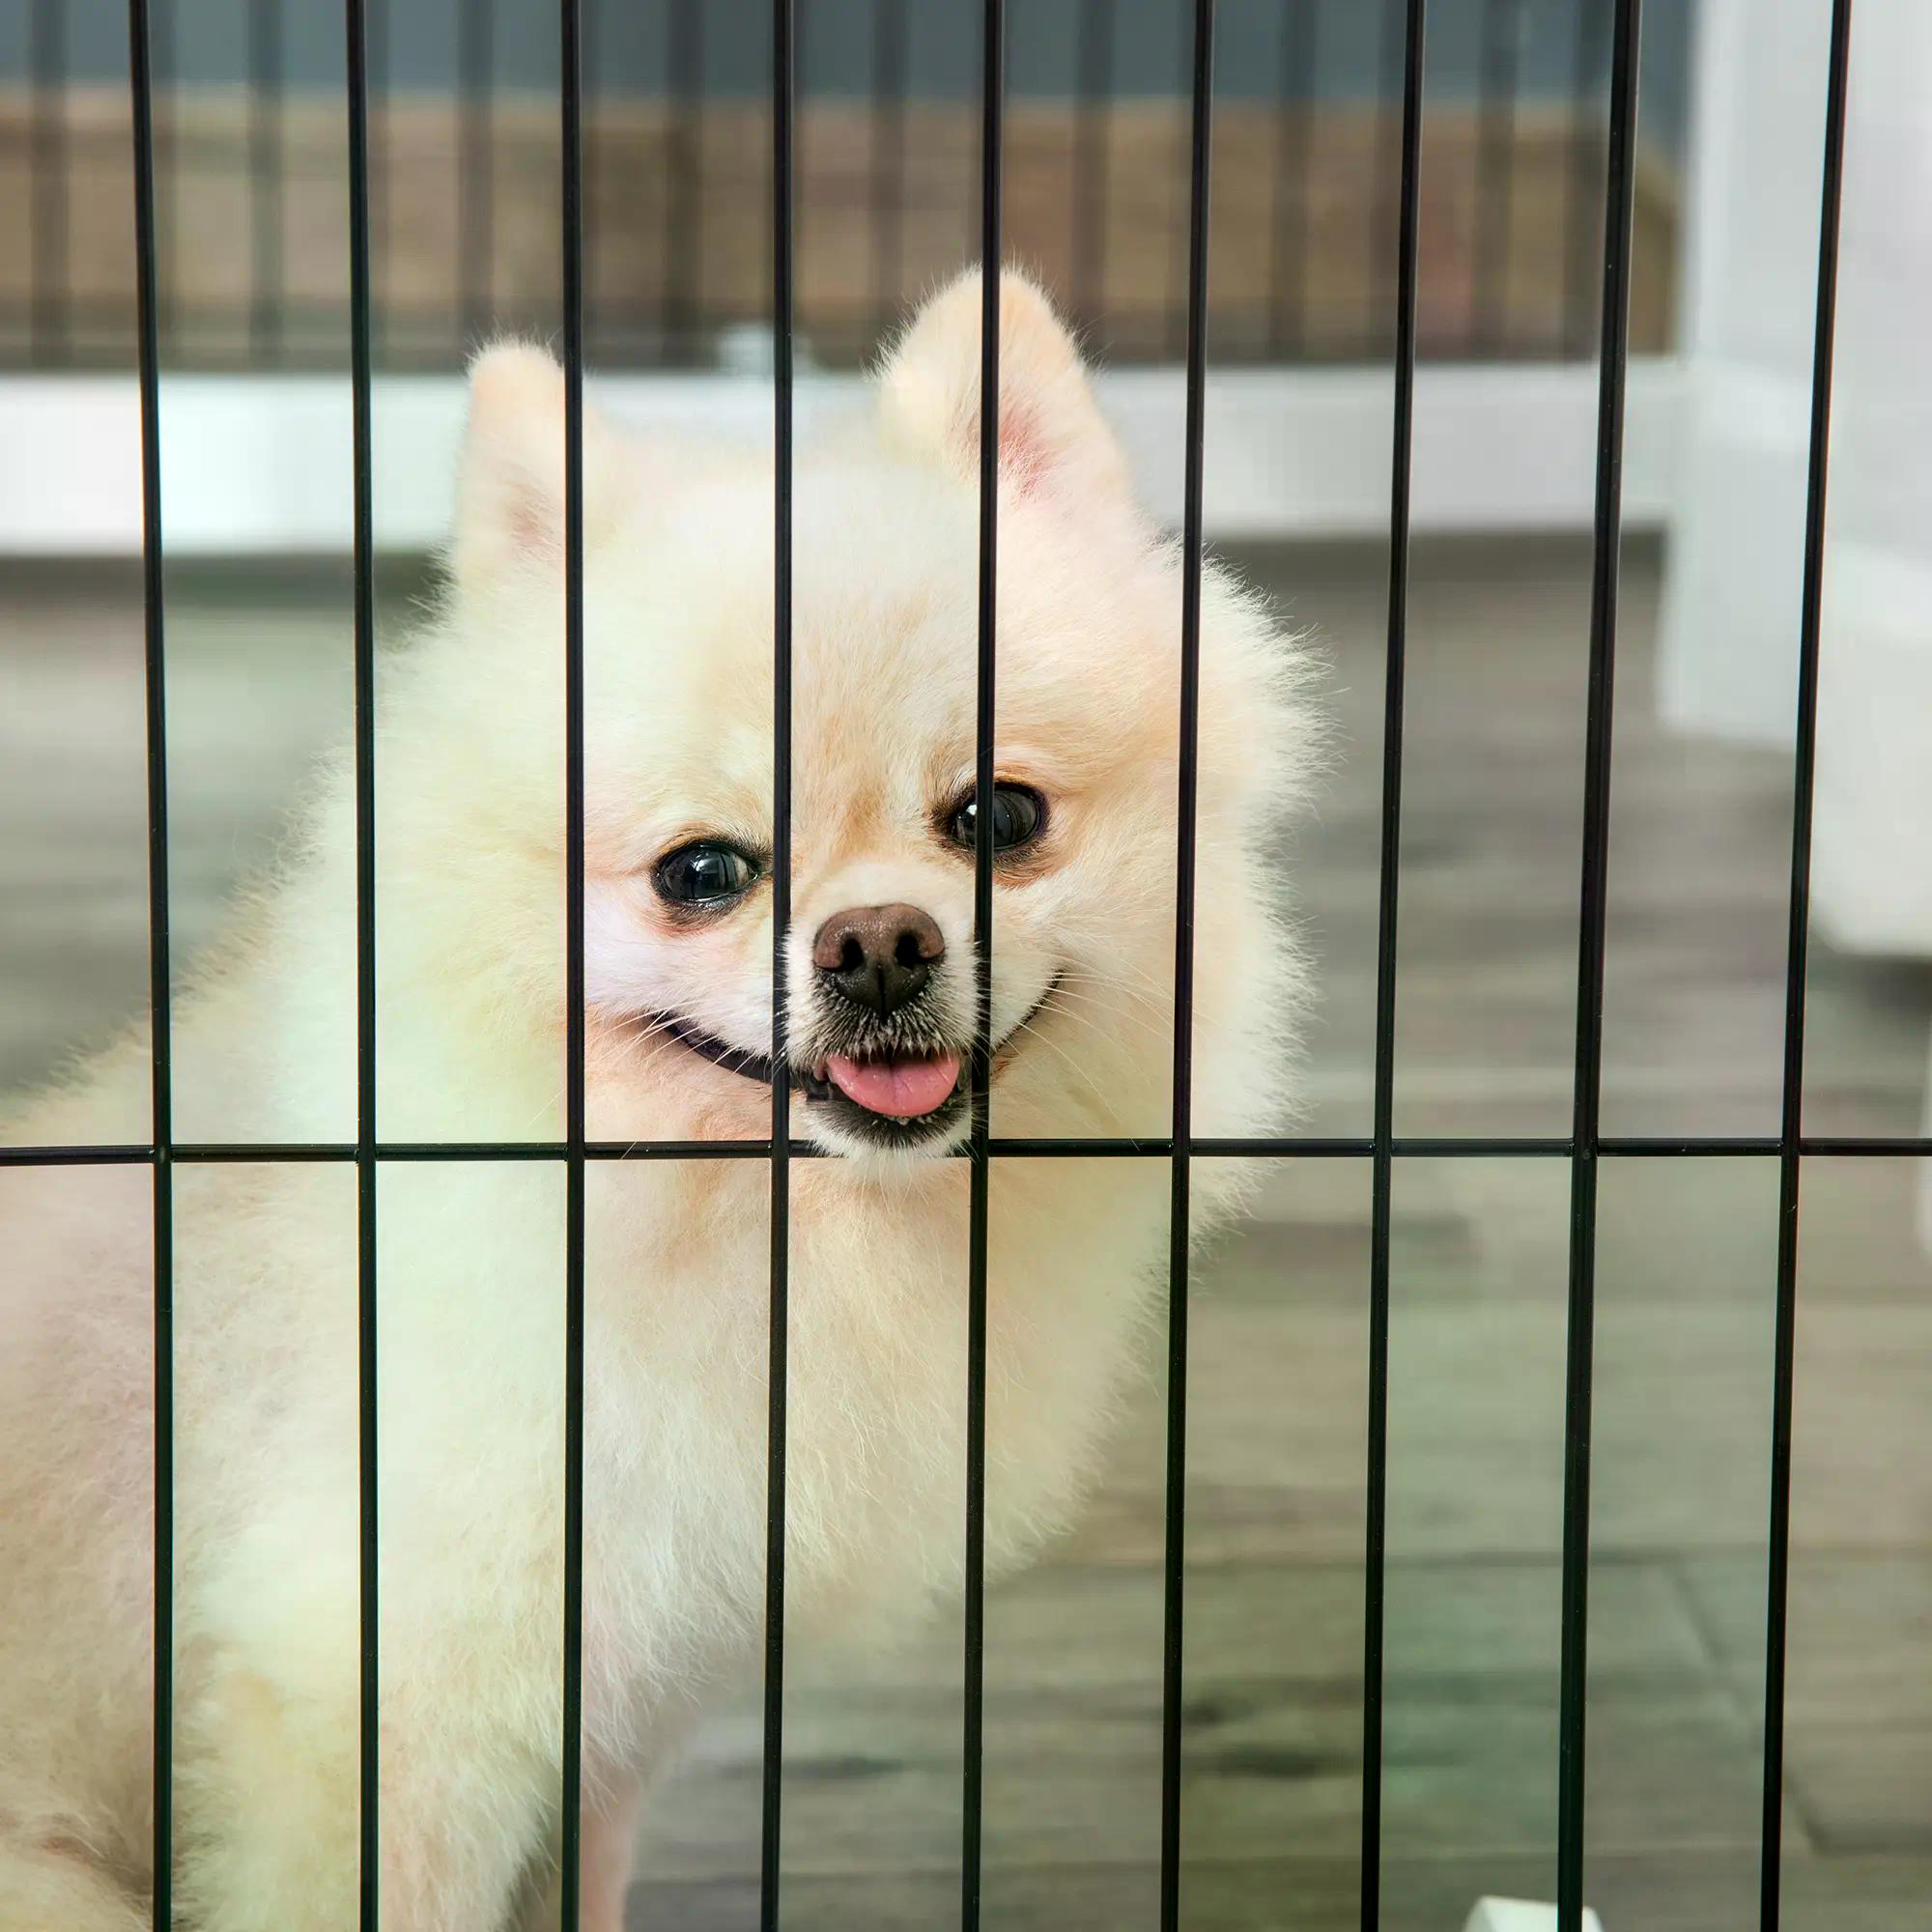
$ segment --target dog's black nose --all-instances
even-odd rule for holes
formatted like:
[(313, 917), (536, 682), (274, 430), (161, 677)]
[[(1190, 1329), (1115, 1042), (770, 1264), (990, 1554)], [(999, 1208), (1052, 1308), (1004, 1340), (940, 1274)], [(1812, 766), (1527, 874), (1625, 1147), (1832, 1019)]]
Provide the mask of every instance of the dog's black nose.
[(885, 1018), (916, 998), (925, 987), (933, 966), (945, 956), (943, 933), (929, 915), (908, 904), (895, 903), (842, 910), (826, 921), (816, 933), (812, 953), (814, 967), (847, 998)]

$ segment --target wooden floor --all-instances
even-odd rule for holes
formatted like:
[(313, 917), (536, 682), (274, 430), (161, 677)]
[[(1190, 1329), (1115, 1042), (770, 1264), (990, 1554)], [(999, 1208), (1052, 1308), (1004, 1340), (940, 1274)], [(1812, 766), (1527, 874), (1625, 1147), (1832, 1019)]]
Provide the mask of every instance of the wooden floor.
[[(1609, 1932), (1734, 1932), (1756, 1921), (1776, 1163), (1759, 1158), (1607, 1162), (1602, 1179), (1596, 1341), (1587, 1889)], [(1381, 1899), (1390, 1932), (1455, 1932), (1479, 1893), (1552, 1896), (1568, 1174), (1560, 1159), (1405, 1161), (1395, 1176)], [(1359, 1923), (1368, 1173), (1361, 1161), (1283, 1164), (1256, 1218), (1204, 1267), (1191, 1316), (1182, 1918), (1197, 1932), (1326, 1932)], [(1804, 1170), (1783, 1876), (1789, 1932), (1894, 1932), (1932, 1924), (1932, 1265), (1917, 1239), (1911, 1163), (1821, 1157)], [(1397, 1130), (1424, 1134), (1562, 1134), (1569, 1126), (1588, 555), (1555, 545), (1424, 547), (1415, 557), (1404, 845)], [(1605, 1129), (1637, 1134), (1772, 1133), (1777, 1122), (1789, 781), (1779, 756), (1668, 738), (1653, 724), (1648, 677), (1658, 559), (1634, 544), (1625, 561), (1605, 1030)], [(1155, 1923), (1159, 1840), (1163, 1389), (1151, 1372), (1082, 1528), (988, 1605), (983, 1923), (1004, 1928), (1123, 1928)], [(0, 603), (0, 1084), (36, 1075), (60, 1047), (139, 1004), (143, 983), (137, 585), (99, 578), (28, 578)], [(788, 1681), (783, 1916), (794, 1932), (945, 1925), (958, 1895), (959, 1633), (956, 1616), (902, 1651), (843, 1664), (798, 1659)], [(347, 717), (347, 585), (331, 575), (301, 602), (184, 577), (173, 614), (178, 933), (191, 947), (236, 871), (263, 851), (293, 772)], [(1343, 758), (1293, 858), (1323, 989), (1309, 1070), (1312, 1131), (1363, 1133), (1369, 1122), (1384, 556), (1367, 548), (1242, 558), (1327, 644)], [(648, 1822), (632, 1926), (699, 1932), (755, 1922), (759, 1706), (751, 1689), (712, 1717)], [(1814, 948), (1806, 1125), (1817, 1131), (1910, 1132), (1919, 1125), (1932, 976), (1844, 959)]]

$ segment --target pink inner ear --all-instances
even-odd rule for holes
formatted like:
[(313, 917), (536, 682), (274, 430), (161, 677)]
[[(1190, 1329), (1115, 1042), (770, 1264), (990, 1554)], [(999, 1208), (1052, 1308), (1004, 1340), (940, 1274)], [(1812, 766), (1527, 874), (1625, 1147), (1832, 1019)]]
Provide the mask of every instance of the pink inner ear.
[(519, 549), (525, 551), (546, 550), (552, 546), (549, 521), (533, 496), (526, 490), (518, 490), (511, 498), (507, 519), (510, 540)]
[(1009, 408), (1003, 409), (998, 439), (998, 459), (1001, 469), (1021, 496), (1033, 494), (1044, 479), (1048, 469), (1047, 453), (1037, 433), (1037, 420), (1032, 410)]
[[(1039, 433), (1037, 412), (1028, 408), (1009, 404), (1003, 409), (998, 439), (997, 460), (1002, 477), (1021, 496), (1034, 495), (1044, 482), (1051, 469), (1050, 455)], [(970, 473), (977, 476), (980, 458), (980, 419), (977, 408), (968, 407), (959, 417), (958, 444)]]

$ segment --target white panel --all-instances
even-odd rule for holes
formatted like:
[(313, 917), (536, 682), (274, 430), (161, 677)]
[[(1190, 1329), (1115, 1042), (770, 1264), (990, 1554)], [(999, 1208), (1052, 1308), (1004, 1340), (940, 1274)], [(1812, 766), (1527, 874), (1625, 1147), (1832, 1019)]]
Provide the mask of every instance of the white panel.
[[(167, 377), (161, 388), (164, 540), (171, 555), (337, 554), (349, 541), (350, 388), (340, 377)], [(1214, 539), (1373, 535), (1387, 528), (1392, 394), (1387, 369), (1221, 371), (1208, 379), (1206, 517)], [(1428, 366), (1416, 394), (1414, 528), (1427, 531), (1588, 528), (1597, 394), (1594, 366)], [(14, 377), (0, 381), (0, 554), (132, 555), (140, 547), (138, 396), (128, 378)], [(446, 533), (464, 403), (459, 380), (434, 377), (379, 377), (374, 391), (374, 506), (379, 548), (425, 550)], [(649, 430), (764, 441), (772, 429), (770, 382), (753, 374), (611, 377), (592, 384), (593, 396), (615, 414)], [(1179, 522), (1184, 396), (1179, 369), (1105, 372), (1098, 386), (1157, 515)], [(1629, 380), (1625, 517), (1628, 527), (1660, 526), (1673, 508), (1681, 381), (1674, 361), (1634, 362)], [(864, 405), (863, 377), (810, 374), (796, 392), (800, 437), (827, 414)]]

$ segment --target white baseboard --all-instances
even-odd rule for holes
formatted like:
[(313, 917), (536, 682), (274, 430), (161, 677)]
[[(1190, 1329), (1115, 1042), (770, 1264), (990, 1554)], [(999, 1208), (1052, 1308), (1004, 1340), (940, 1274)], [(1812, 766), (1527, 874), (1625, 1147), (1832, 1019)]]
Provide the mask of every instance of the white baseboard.
[[(345, 377), (175, 375), (161, 383), (163, 531), (171, 556), (343, 554), (350, 547), (350, 388)], [(1386, 367), (1212, 372), (1208, 380), (1206, 523), (1213, 539), (1372, 536), (1388, 528), (1392, 387)], [(1583, 530), (1591, 524), (1598, 372), (1592, 365), (1425, 365), (1416, 384), (1411, 517), (1417, 531)], [(132, 376), (0, 378), (0, 555), (132, 556), (141, 546), (138, 394)], [(447, 527), (464, 391), (456, 376), (389, 376), (374, 384), (373, 497), (379, 548), (415, 552), (439, 541)], [(771, 435), (772, 390), (763, 376), (710, 373), (594, 378), (591, 393), (614, 413), (643, 426), (761, 440)], [(1675, 508), (1682, 381), (1672, 360), (1637, 360), (1629, 369), (1624, 502), (1627, 527), (1657, 527)], [(1099, 388), (1158, 515), (1179, 522), (1185, 393), (1178, 367), (1105, 372)], [(860, 399), (861, 377), (802, 374), (795, 403), (799, 432)]]

